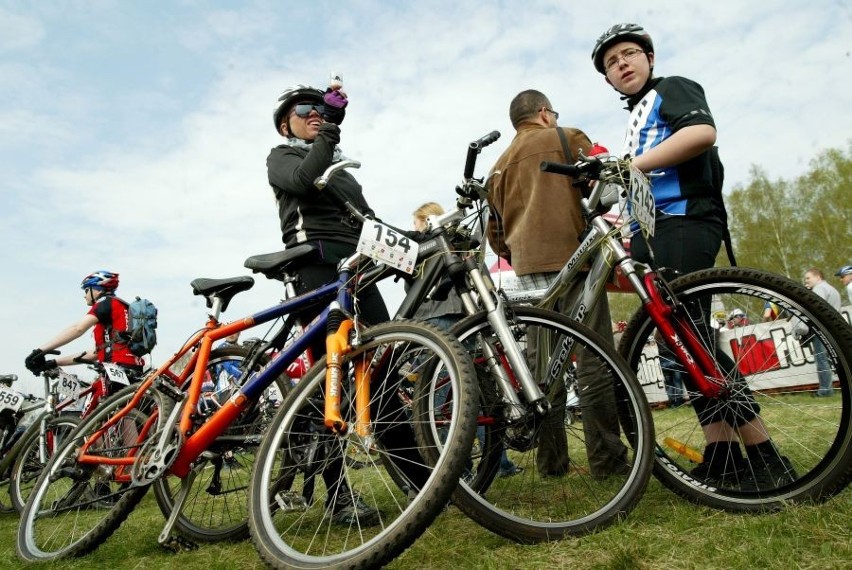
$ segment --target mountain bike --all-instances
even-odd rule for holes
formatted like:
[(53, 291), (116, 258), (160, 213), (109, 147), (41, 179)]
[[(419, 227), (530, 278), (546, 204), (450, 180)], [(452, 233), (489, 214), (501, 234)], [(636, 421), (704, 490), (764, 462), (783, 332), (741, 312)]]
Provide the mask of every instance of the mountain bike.
[[(613, 348), (592, 330), (553, 311), (509, 304), (500, 296), (483, 265), (484, 245), (481, 234), (487, 208), (483, 181), (473, 177), (478, 153), (500, 135), (496, 131), (469, 144), (463, 182), (457, 189), (457, 209), (440, 216), (429, 216), (427, 232), (412, 237), (429, 256), (419, 266), (395, 318), (411, 318), (425, 298), (439, 298), (453, 287), (469, 315), (451, 329), (474, 358), (481, 394), (476, 443), (452, 501), (471, 519), (504, 537), (523, 542), (547, 541), (590, 532), (624, 518), (642, 497), (652, 466), (653, 438), (650, 412), (640, 385)], [(572, 387), (579, 375), (597, 372), (606, 382), (595, 387), (596, 397), (612, 399), (612, 408), (625, 418), (622, 432), (601, 434), (580, 418), (568, 425), (560, 418), (554, 427), (552, 407), (567, 405), (558, 398), (559, 386)], [(561, 433), (570, 461), (558, 471), (541, 474), (536, 466), (543, 438)], [(455, 394), (433, 376), (431, 415), (434, 441), (442, 442), (447, 409)], [(613, 465), (605, 472), (597, 472), (590, 464), (588, 454), (597, 444), (614, 448)], [(504, 450), (523, 471), (512, 477), (498, 477), (499, 463)], [(341, 204), (369, 230), (376, 221), (345, 203)], [(409, 233), (395, 228), (395, 235), (383, 233), (389, 239), (399, 239)], [(415, 374), (407, 373), (414, 386), (423, 380)], [(589, 393), (578, 404), (589, 406), (592, 397)], [(567, 346), (561, 353), (544, 347)]]
[(136, 379), (132, 372), (111, 363), (93, 363), (88, 366), (98, 374), (93, 382), (87, 383), (75, 375), (59, 368), (42, 371), (44, 390), (42, 410), (23, 433), (14, 447), (0, 463), (0, 473), (8, 466), (10, 473), (9, 491), (14, 508), (20, 513), (24, 508), (34, 483), (55, 451), (79, 423), (81, 418), (85, 418), (109, 392), (109, 387), (113, 385), (113, 391), (128, 385)]
[[(340, 263), (338, 281), (233, 322), (220, 324), (217, 317), (235, 295), (252, 287), (252, 277), (193, 280), (195, 293), (205, 296), (212, 311), (205, 327), (193, 335), (175, 355), (135, 386), (124, 390), (102, 403), (56, 452), (36, 484), (21, 518), (16, 551), (24, 560), (48, 560), (88, 553), (109, 537), (127, 517), (153, 483), (170, 474), (184, 479), (159, 540), (163, 545), (175, 545), (173, 531), (197, 475), (192, 464), (205, 454), (255, 443), (259, 436), (254, 430), (229, 432), (231, 428), (253, 423), (261, 395), (314, 340), (326, 336), (327, 358), (311, 369), (280, 406), (256, 450), (250, 483), (249, 516), (253, 538), (261, 557), (273, 566), (312, 565), (362, 567), (385, 563), (410, 545), (443, 508), (463, 470), (473, 436), (478, 394), (471, 359), (457, 341), (427, 324), (395, 321), (364, 329), (355, 303), (362, 280), (368, 283), (371, 273), (384, 271), (367, 256), (358, 252)], [(214, 341), (322, 303), (326, 308), (294, 342), (257, 371), (247, 365), (232, 396), (210, 415), (199, 414), (199, 403)], [(432, 376), (448, 381), (455, 395), (443, 445), (432, 445), (427, 417)], [(399, 401), (402, 367), (423, 375), (410, 406)], [(350, 444), (364, 449), (370, 465), (351, 471), (340, 458)], [(86, 489), (105, 485), (110, 492), (95, 501), (86, 498)], [(342, 164), (331, 166), (316, 184), (321, 189)], [(394, 483), (401, 474), (410, 482), (404, 488)], [(109, 499), (111, 508), (100, 508)]]
[(9, 491), (11, 468), (20, 447), (19, 443), (21, 436), (27, 427), (25, 424), (26, 418), (31, 417), (41, 406), (35, 397), (23, 394), (11, 387), (18, 380), (18, 376), (14, 374), (0, 375), (0, 499), (0, 513), (9, 513), (14, 511), (14, 505), (11, 501), (11, 497), (7, 500), (6, 496)]
[[(586, 308), (599, 299), (616, 271), (625, 289), (638, 295), (642, 305), (630, 321), (620, 343), (620, 352), (655, 399), (653, 418), (656, 436), (654, 475), (676, 493), (698, 503), (735, 511), (759, 511), (778, 508), (790, 502), (824, 501), (842, 491), (852, 479), (852, 432), (850, 380), (852, 373), (852, 328), (826, 303), (809, 290), (789, 279), (759, 270), (736, 267), (713, 268), (678, 277), (665, 269), (634, 262), (622, 242), (624, 232), (641, 230), (648, 237), (654, 232), (655, 210), (648, 179), (625, 159), (583, 157), (574, 165), (542, 163), (542, 170), (591, 181), (590, 193), (581, 200), (588, 231), (577, 251), (567, 262), (548, 290), (522, 293), (524, 300), (540, 299), (540, 306), (550, 306), (568, 285), (578, 279), (585, 279), (583, 292), (569, 312), (570, 317), (581, 320)], [(786, 317), (765, 325), (727, 329), (714, 315), (739, 309), (750, 315), (762, 314), (765, 303), (775, 303)], [(825, 345), (836, 394), (831, 398), (814, 398), (816, 374), (812, 344), (815, 339)], [(664, 389), (665, 375), (678, 374), (686, 387), (686, 405), (671, 405)], [(617, 203), (624, 226), (619, 227), (601, 214)], [(732, 442), (711, 453), (705, 444), (712, 428), (715, 441)], [(769, 448), (756, 446), (753, 442), (771, 441)], [(588, 276), (580, 274), (581, 268), (589, 266)]]

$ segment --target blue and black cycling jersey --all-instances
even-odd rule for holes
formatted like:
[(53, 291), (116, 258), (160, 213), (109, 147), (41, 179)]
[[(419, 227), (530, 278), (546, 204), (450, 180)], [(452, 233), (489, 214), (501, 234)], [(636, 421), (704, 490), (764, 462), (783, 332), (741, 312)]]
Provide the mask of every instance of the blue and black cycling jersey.
[[(656, 78), (650, 81), (643, 90), (628, 99), (628, 109), (631, 113), (622, 155), (639, 156), (653, 148), (684, 127), (701, 124), (715, 125), (702, 88), (698, 83), (682, 77)], [(685, 216), (701, 218), (715, 218), (724, 222), (726, 217), (721, 196), (723, 172), (717, 149), (713, 148), (674, 167), (653, 171), (651, 179), (652, 189), (658, 211), (658, 219), (669, 216)]]

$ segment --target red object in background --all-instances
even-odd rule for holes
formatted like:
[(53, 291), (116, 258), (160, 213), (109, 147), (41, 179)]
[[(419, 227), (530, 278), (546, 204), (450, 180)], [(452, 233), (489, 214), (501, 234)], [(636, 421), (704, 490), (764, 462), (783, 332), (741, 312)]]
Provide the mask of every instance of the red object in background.
[(594, 143), (592, 147), (588, 150), (587, 156), (609, 155), (608, 149), (597, 143)]

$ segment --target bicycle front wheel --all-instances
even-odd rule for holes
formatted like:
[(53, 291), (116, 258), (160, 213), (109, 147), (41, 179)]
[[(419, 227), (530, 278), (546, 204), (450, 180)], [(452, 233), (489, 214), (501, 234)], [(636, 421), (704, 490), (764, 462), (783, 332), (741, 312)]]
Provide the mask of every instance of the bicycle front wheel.
[(9, 491), (14, 507), (18, 512), (22, 512), (37, 479), (45, 467), (46, 461), (50, 459), (79, 424), (81, 419), (76, 415), (65, 414), (54, 417), (36, 418), (32, 429), (27, 431), (22, 437), (12, 469), (9, 487)]
[(130, 386), (103, 401), (65, 440), (57, 449), (35, 484), (21, 516), (17, 538), (18, 556), (27, 561), (44, 561), (87, 554), (106, 540), (123, 522), (145, 494), (148, 486), (135, 486), (129, 482), (128, 468), (102, 464), (85, 464), (77, 462), (77, 450), (83, 441), (102, 431), (91, 452), (107, 457), (122, 457), (141, 448), (156, 432), (157, 417), (153, 412), (158, 402), (146, 395), (137, 407), (130, 410), (128, 414), (107, 430), (101, 430), (108, 419), (126, 406), (136, 392), (137, 386)]
[[(174, 526), (181, 534), (194, 541), (211, 542), (223, 540), (240, 540), (248, 537), (248, 486), (254, 458), (262, 436), (281, 401), (281, 395), (289, 393), (289, 381), (281, 381), (267, 389), (260, 400), (243, 412), (226, 431), (192, 464), (195, 477), (181, 512)], [(245, 362), (251, 351), (243, 346), (216, 348), (211, 352), (207, 366), (208, 375), (216, 382), (217, 390), (202, 397), (199, 414), (210, 415), (231, 396), (243, 374)], [(170, 515), (183, 480), (173, 475), (158, 478), (153, 488), (158, 505), (167, 519)], [(256, 365), (263, 365), (269, 360), (264, 356)]]
[[(474, 357), (483, 397), (479, 418), (481, 442), (469, 462), (470, 467), (454, 494), (453, 502), (472, 519), (499, 535), (524, 543), (556, 540), (571, 535), (581, 535), (600, 529), (628, 515), (644, 493), (652, 465), (653, 438), (650, 414), (641, 386), (612, 347), (593, 331), (553, 311), (517, 305), (507, 312), (510, 330), (539, 385), (550, 401), (551, 413), (541, 418), (527, 407), (514, 414), (495, 386), (494, 373), (487, 370), (495, 365), (515, 381), (501, 342), (496, 336), (485, 312), (473, 315), (458, 323), (452, 331)], [(570, 410), (573, 421), (565, 421)], [(568, 396), (579, 393), (578, 400)]]
[[(655, 477), (674, 492), (697, 503), (734, 511), (756, 511), (779, 508), (790, 502), (823, 501), (843, 490), (852, 478), (852, 422), (850, 418), (850, 375), (852, 371), (852, 329), (838, 312), (812, 292), (785, 277), (747, 268), (714, 268), (676, 278), (669, 286), (682, 308), (671, 318), (682, 318), (690, 322), (724, 377), (727, 393), (715, 399), (704, 398), (689, 382), (684, 371), (665, 346), (649, 317), (642, 310), (633, 317), (624, 334), (620, 349), (651, 397), (656, 435)], [(736, 311), (744, 313), (753, 323), (730, 327), (725, 318)], [(776, 312), (777, 319), (760, 322), (766, 308)]]
[[(333, 432), (324, 425), (325, 362), (309, 370), (282, 405), (261, 444), (252, 477), (249, 509), (252, 538), (262, 558), (275, 568), (374, 568), (396, 557), (420, 535), (445, 506), (462, 471), (472, 443), (477, 396), (472, 362), (459, 343), (430, 325), (399, 321), (385, 323), (364, 331), (342, 364), (343, 383), (341, 413), (348, 426), (344, 433)], [(445, 443), (440, 450), (431, 450), (431, 427), (418, 418), (431, 383), (421, 381), (423, 373), (440, 374), (455, 395), (451, 417), (444, 425)], [(353, 370), (360, 370), (370, 378), (369, 406), (372, 421), (357, 430)], [(359, 449), (357, 466), (348, 460), (350, 446)]]

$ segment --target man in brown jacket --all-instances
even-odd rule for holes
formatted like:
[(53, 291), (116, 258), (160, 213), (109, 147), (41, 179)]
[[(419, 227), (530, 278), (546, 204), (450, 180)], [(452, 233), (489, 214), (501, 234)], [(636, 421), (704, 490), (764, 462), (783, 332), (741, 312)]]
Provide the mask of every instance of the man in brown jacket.
[[(580, 207), (580, 194), (570, 178), (541, 172), (541, 161), (574, 162), (581, 151), (586, 153), (593, 144), (581, 130), (557, 126), (558, 115), (545, 95), (537, 90), (525, 90), (511, 101), (509, 113), (516, 136), (494, 166), (488, 180), (491, 211), (487, 237), (493, 250), (509, 261), (523, 289), (541, 289), (549, 285), (580, 244), (579, 237), (585, 226)], [(578, 376), (580, 400), (589, 466), (593, 476), (604, 476), (628, 470), (626, 448), (621, 440), (611, 382), (604, 372), (593, 366), (582, 367), (583, 355), (578, 354)], [(538, 441), (537, 467), (542, 476), (558, 476), (567, 473), (569, 461), (564, 423), (566, 392), (563, 386), (552, 395), (552, 413), (544, 422)], [(606, 296), (588, 310), (584, 322), (612, 343), (611, 321)], [(558, 300), (555, 310), (567, 313), (571, 302), (580, 292), (583, 282), (577, 282)], [(566, 156), (558, 129), (563, 131), (570, 156)]]

